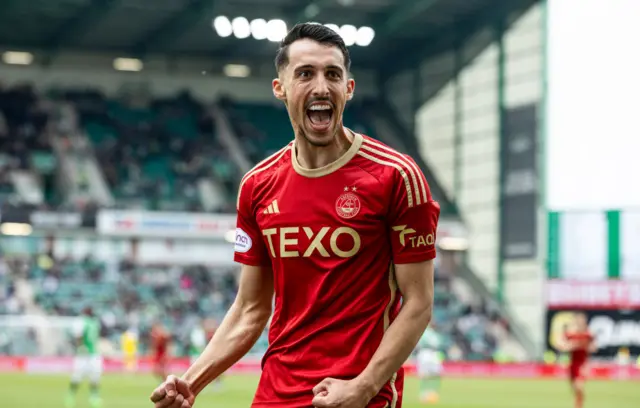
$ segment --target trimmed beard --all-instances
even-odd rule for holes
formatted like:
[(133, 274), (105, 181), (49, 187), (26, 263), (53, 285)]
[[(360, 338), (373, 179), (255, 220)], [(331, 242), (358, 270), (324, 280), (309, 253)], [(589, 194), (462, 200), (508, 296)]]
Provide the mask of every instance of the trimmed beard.
[[(311, 140), (306, 134), (303, 129), (302, 125), (298, 125), (298, 134), (299, 134), (310, 144), (315, 147), (325, 147), (329, 146), (332, 142), (334, 140), (330, 140), (325, 143), (323, 142), (319, 142)], [(337, 132), (338, 131), (334, 132), (334, 138), (337, 133)]]

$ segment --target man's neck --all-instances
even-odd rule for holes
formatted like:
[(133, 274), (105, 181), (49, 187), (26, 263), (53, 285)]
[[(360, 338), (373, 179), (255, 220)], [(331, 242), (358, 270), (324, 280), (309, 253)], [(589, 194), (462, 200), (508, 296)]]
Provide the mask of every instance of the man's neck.
[(308, 169), (315, 169), (323, 167), (334, 162), (348, 151), (353, 141), (353, 135), (343, 125), (339, 130), (331, 144), (324, 146), (316, 146), (311, 144), (302, 136), (296, 134), (296, 158), (301, 167)]

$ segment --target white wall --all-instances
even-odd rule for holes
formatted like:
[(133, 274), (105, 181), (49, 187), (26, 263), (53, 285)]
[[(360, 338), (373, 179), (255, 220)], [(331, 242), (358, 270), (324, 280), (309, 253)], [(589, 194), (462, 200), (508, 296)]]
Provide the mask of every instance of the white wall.
[(461, 71), (460, 84), (462, 95), (461, 107), (462, 111), (461, 130), (461, 178), (458, 200), (458, 204), (470, 233), (470, 248), (468, 252), (468, 259), (473, 269), (485, 282), (491, 290), (495, 290), (497, 285), (499, 216), (498, 212), (499, 198), (499, 126), (498, 103), (498, 57), (497, 46), (491, 45), (470, 64)]
[[(455, 130), (455, 84), (451, 81), (440, 92), (421, 107), (416, 114), (416, 130), (420, 136), (418, 140), (421, 155), (430, 166), (445, 192), (449, 197), (456, 198), (455, 183)], [(431, 74), (430, 69), (437, 70), (441, 67), (436, 62), (423, 67), (423, 72), (426, 76)]]
[[(497, 44), (493, 42), (461, 70), (457, 78), (451, 81), (419, 109), (416, 115), (416, 132), (421, 151), (447, 193), (456, 200), (470, 235), (469, 264), (491, 290), (496, 290), (499, 265), (499, 196), (500, 192), (499, 83), (499, 57)], [(504, 38), (505, 54), (505, 104), (507, 108), (539, 102), (542, 94), (542, 13), (539, 5), (529, 10), (510, 27)], [(520, 322), (526, 326), (539, 344), (543, 341), (542, 282), (544, 275), (541, 258), (530, 261), (507, 262), (503, 265), (506, 301)], [(453, 52), (425, 62), (421, 68), (423, 83), (437, 82), (438, 77), (454, 72), (455, 66)], [(484, 42), (489, 42), (493, 32), (488, 30), (479, 34), (462, 47), (460, 59), (464, 61)], [(540, 247), (544, 253), (544, 237), (540, 234)], [(546, 219), (540, 214), (541, 226)]]
[[(445, 191), (456, 200), (469, 232), (470, 241), (469, 260), (475, 272), (483, 279), (490, 289), (495, 289), (498, 264), (498, 215), (499, 169), (498, 162), (499, 146), (497, 68), (497, 46), (491, 45), (462, 70), (457, 77), (446, 85), (420, 108), (416, 115), (416, 133), (422, 155), (430, 165)], [(449, 53), (427, 61), (421, 67), (422, 81), (425, 85), (425, 97), (434, 91), (428, 87), (445, 75), (451, 75), (455, 68), (455, 57), (453, 53)], [(486, 40), (487, 32), (483, 32), (469, 42), (461, 51), (461, 59), (474, 50), (479, 42)], [(456, 114), (460, 119), (456, 124)]]
[[(530, 10), (513, 25), (504, 39), (506, 58), (506, 77), (505, 104), (507, 108), (541, 102), (543, 90), (543, 21), (544, 17), (543, 8), (539, 4)], [(505, 297), (511, 309), (528, 328), (533, 340), (542, 348), (544, 343), (545, 323), (543, 287), (546, 275), (546, 214), (540, 205), (538, 215), (538, 258), (533, 260), (515, 261), (504, 261), (503, 272), (505, 276)], [(543, 121), (538, 120), (539, 129), (541, 133)], [(540, 143), (538, 151), (541, 158), (543, 153)], [(539, 169), (541, 169), (543, 160), (539, 160)], [(543, 113), (539, 110), (539, 116)]]
[[(138, 73), (115, 71), (112, 67), (113, 56), (100, 54), (88, 54), (62, 54), (47, 68), (36, 64), (29, 66), (11, 66), (0, 63), (0, 82), (9, 85), (22, 82), (32, 82), (39, 90), (46, 90), (52, 87), (96, 87), (108, 94), (116, 94), (125, 87), (145, 88), (154, 96), (166, 96), (173, 95), (185, 89), (189, 89), (195, 97), (204, 101), (210, 101), (223, 94), (231, 95), (239, 99), (250, 101), (275, 101), (271, 88), (271, 81), (275, 73), (270, 61), (259, 67), (254, 67), (252, 76), (245, 78), (229, 78), (222, 75), (222, 68), (214, 60), (189, 58), (170, 61), (161, 57), (152, 57), (144, 61), (144, 69)], [(354, 75), (357, 82), (356, 98), (376, 95), (374, 76), (372, 72), (355, 70)]]

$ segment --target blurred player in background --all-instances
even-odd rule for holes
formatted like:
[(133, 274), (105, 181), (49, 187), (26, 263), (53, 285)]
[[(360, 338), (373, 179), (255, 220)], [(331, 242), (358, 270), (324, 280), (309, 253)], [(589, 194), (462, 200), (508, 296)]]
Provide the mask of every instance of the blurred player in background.
[(575, 408), (582, 408), (584, 403), (584, 384), (586, 377), (587, 362), (589, 354), (595, 351), (596, 347), (593, 335), (589, 332), (587, 318), (584, 313), (575, 313), (574, 318), (573, 327), (566, 332), (565, 336), (570, 357), (569, 371), (570, 383), (574, 394), (575, 404)]
[(207, 344), (207, 340), (205, 331), (203, 323), (198, 323), (192, 328), (189, 339), (189, 353), (191, 364), (195, 362), (200, 354), (204, 351), (204, 349)]
[(618, 380), (625, 380), (629, 378), (630, 372), (625, 369), (633, 364), (633, 360), (630, 351), (628, 347), (621, 347), (616, 355), (615, 361), (618, 366), (623, 369), (618, 370)]
[(440, 352), (442, 345), (441, 337), (433, 327), (428, 327), (423, 334), (418, 344), (417, 351), (416, 365), (418, 376), (420, 380), (420, 401), (424, 403), (436, 403), (439, 399), (439, 392), (441, 379), (442, 363)]
[(138, 338), (138, 334), (136, 329), (131, 327), (122, 334), (121, 339), (121, 346), (123, 353), (125, 370), (130, 373), (137, 371), (137, 364)]
[(151, 340), (152, 356), (154, 368), (154, 374), (162, 379), (166, 378), (168, 371), (169, 350), (171, 338), (169, 333), (160, 322), (156, 322), (151, 329)]
[(95, 408), (101, 406), (101, 401), (99, 389), (103, 366), (103, 362), (99, 350), (99, 345), (101, 324), (98, 318), (94, 316), (92, 309), (88, 307), (83, 310), (83, 315), (73, 329), (73, 334), (75, 341), (75, 356), (73, 364), (73, 370), (68, 393), (65, 405), (69, 408), (75, 407), (77, 391), (81, 382), (85, 377), (89, 379), (90, 385), (90, 394), (89, 401), (91, 406)]
[(273, 94), (287, 106), (295, 140), (248, 172), (239, 185), (235, 261), (243, 264), (237, 297), (205, 351), (181, 378), (171, 376), (151, 393), (156, 408), (189, 408), (203, 388), (244, 356), (259, 338), (271, 314), (274, 294), (275, 306), (269, 333), (269, 346), (263, 358), (261, 378), (251, 407), (256, 408), (350, 407), (397, 408), (401, 407), (404, 375), (402, 368), (431, 319), (436, 229), (440, 211), (419, 168), (411, 158), (343, 126), (344, 107), (354, 94), (355, 82), (350, 76), (350, 56), (343, 40), (336, 32), (320, 24), (308, 23), (295, 25), (282, 41), (276, 57), (277, 78), (272, 81)]
[[(202, 353), (207, 345), (213, 338), (217, 325), (214, 319), (206, 319), (200, 324), (196, 324), (192, 330), (190, 336), (190, 342), (189, 352), (191, 364), (195, 363), (197, 359)], [(219, 389), (222, 385), (222, 375), (212, 382), (212, 389), (215, 390)]]

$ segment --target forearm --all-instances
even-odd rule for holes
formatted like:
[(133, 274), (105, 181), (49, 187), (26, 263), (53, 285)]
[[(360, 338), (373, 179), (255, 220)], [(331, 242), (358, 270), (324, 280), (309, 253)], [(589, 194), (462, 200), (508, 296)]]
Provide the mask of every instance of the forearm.
[(424, 331), (430, 322), (432, 310), (432, 305), (413, 304), (409, 301), (404, 304), (396, 318), (385, 333), (381, 343), (365, 370), (355, 379), (374, 397), (384, 385), (401, 367), (414, 349)]
[(256, 308), (245, 308), (235, 303), (229, 310), (220, 326), (203, 352), (182, 377), (189, 384), (192, 391), (196, 396), (212, 381), (234, 364), (248, 352), (260, 336), (267, 322), (270, 313)]

